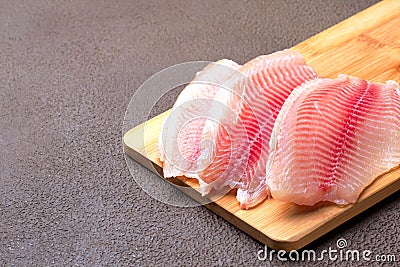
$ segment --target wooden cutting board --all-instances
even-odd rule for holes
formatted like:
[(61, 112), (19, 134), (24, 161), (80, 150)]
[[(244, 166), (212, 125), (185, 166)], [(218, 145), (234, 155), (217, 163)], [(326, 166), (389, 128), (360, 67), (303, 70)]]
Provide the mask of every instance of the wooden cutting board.
[[(357, 76), (364, 79), (376, 82), (384, 82), (390, 79), (400, 82), (400, 1), (392, 0), (379, 3), (297, 45), (292, 48), (302, 54), (310, 66), (314, 68), (320, 76), (335, 78), (341, 73)], [(397, 167), (376, 179), (374, 183), (365, 190), (356, 204), (343, 207), (336, 205), (317, 204), (313, 207), (305, 207), (270, 199), (264, 201), (261, 205), (249, 210), (241, 210), (233, 192), (214, 202), (209, 203), (205, 206), (231, 223), (258, 240), (272, 248), (288, 250), (299, 249), (400, 189), (400, 168)], [(163, 174), (156, 153), (157, 141), (161, 126), (162, 119), (168, 115), (168, 111), (128, 131), (123, 138), (126, 153), (134, 159), (158, 174)], [(198, 183), (194, 180), (183, 177), (173, 178), (174, 183), (188, 186), (184, 192), (201, 203), (206, 202), (197, 191)], [(144, 127), (146, 127), (146, 137), (144, 137)]]

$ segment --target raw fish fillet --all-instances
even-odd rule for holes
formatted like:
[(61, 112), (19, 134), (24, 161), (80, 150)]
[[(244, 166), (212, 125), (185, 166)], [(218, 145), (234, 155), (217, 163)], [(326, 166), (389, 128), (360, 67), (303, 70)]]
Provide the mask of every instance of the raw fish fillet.
[(248, 62), (239, 69), (240, 75), (236, 75), (223, 85), (231, 90), (220, 90), (216, 95), (208, 116), (214, 119), (206, 122), (209, 127), (216, 130), (205, 134), (209, 140), (213, 140), (216, 147), (212, 156), (213, 160), (199, 176), (203, 183), (202, 192), (207, 193), (213, 188), (219, 190), (225, 186), (238, 187), (237, 198), (242, 208), (246, 209), (256, 205), (265, 199), (268, 195), (268, 190), (266, 186), (266, 163), (269, 153), (269, 145), (270, 137), (276, 117), (284, 102), (294, 88), (308, 80), (316, 78), (316, 74), (306, 63), (304, 59), (299, 53), (289, 50), (284, 50), (273, 54), (260, 56)]
[(158, 147), (159, 157), (163, 165), (164, 177), (174, 177), (183, 175), (194, 178), (198, 178), (199, 169), (203, 165), (207, 165), (210, 161), (207, 157), (210, 153), (201, 149), (201, 145), (203, 140), (202, 133), (212, 100), (220, 88), (219, 84), (223, 82), (233, 75), (240, 66), (233, 61), (224, 59), (215, 63), (211, 63), (198, 73), (192, 82), (187, 86), (183, 90), (178, 97), (169, 116), (163, 121), (162, 130), (159, 138)]
[(361, 79), (344, 75), (340, 75), (337, 79), (318, 79), (306, 83), (294, 90), (283, 106), (276, 121), (271, 140), (271, 156), (267, 165), (267, 183), (274, 199), (305, 205), (312, 205), (321, 201), (327, 201), (339, 204), (346, 204), (356, 202), (361, 192), (379, 175), (398, 165), (400, 161), (400, 94), (399, 85), (395, 82), (389, 81), (385, 84), (372, 83)]

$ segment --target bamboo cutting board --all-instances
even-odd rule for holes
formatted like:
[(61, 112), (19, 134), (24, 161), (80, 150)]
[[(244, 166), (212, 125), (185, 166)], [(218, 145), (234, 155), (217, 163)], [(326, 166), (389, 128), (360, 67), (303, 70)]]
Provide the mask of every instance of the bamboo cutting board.
[[(308, 64), (315, 69), (320, 76), (335, 78), (341, 73), (357, 76), (364, 79), (376, 82), (384, 82), (391, 79), (400, 82), (400, 1), (392, 0), (381, 2), (332, 27), (325, 31), (293, 47), (305, 57)], [(208, 208), (250, 235), (272, 248), (289, 250), (299, 249), (400, 189), (400, 168), (397, 167), (377, 178), (374, 183), (365, 190), (356, 204), (343, 207), (336, 205), (317, 204), (313, 207), (305, 207), (270, 199), (264, 201), (261, 205), (249, 210), (240, 210), (233, 191), (220, 199), (204, 205)], [(158, 174), (163, 173), (156, 155), (157, 141), (161, 126), (162, 119), (168, 115), (168, 111), (128, 131), (123, 137), (125, 152), (131, 157)], [(174, 183), (188, 186), (184, 192), (201, 203), (205, 202), (197, 190), (198, 185), (195, 180), (180, 177), (172, 179)], [(146, 137), (144, 137), (144, 130), (146, 126)]]

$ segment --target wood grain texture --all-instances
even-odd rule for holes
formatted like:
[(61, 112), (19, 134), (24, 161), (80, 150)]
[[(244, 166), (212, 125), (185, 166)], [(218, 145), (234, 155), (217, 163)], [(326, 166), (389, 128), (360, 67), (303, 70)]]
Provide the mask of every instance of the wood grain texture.
[[(334, 78), (341, 73), (357, 76), (364, 79), (376, 82), (384, 82), (388, 80), (400, 81), (400, 1), (392, 0), (379, 3), (291, 48), (301, 53), (305, 57), (308, 64), (315, 69), (320, 76)], [(228, 194), (222, 198), (204, 205), (250, 235), (272, 248), (289, 250), (294, 249), (299, 249), (400, 189), (400, 168), (396, 166), (376, 179), (371, 185), (364, 190), (356, 204), (345, 206), (340, 206), (327, 203), (321, 203), (311, 207), (300, 206), (271, 199), (264, 201), (261, 205), (249, 210), (241, 210), (233, 192)], [(161, 175), (162, 171), (160, 162), (157, 158), (157, 142), (162, 120), (170, 111), (166, 111), (158, 116), (128, 131), (123, 137), (125, 152), (130, 156), (151, 170)], [(170, 179), (175, 183), (189, 186), (183, 191), (201, 203), (207, 203), (207, 199), (202, 198), (197, 189), (198, 185), (196, 180), (183, 177)]]

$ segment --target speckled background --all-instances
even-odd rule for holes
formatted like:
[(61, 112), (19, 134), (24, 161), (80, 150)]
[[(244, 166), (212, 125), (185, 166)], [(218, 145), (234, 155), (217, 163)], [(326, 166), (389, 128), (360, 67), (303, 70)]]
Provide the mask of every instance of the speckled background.
[[(128, 170), (122, 150), (121, 132), (125, 110), (134, 92), (148, 77), (166, 67), (187, 61), (229, 58), (242, 63), (258, 55), (287, 48), (372, 5), (375, 1), (188, 1), (9, 1), (0, 1), (0, 246), (0, 266), (72, 265), (77, 266), (121, 265), (140, 266), (167, 265), (182, 266), (250, 266), (289, 265), (276, 259), (272, 262), (257, 260), (257, 251), (264, 246), (203, 207), (187, 208), (174, 207), (155, 200), (138, 187)], [(399, 192), (308, 246), (318, 252), (329, 247), (336, 247), (337, 238), (346, 238), (351, 249), (372, 250), (374, 254), (399, 254), (399, 224), (400, 215)], [(134, 176), (145, 178), (153, 175), (140, 165), (132, 163)], [(173, 104), (173, 98), (166, 98), (160, 105), (164, 109)]]

